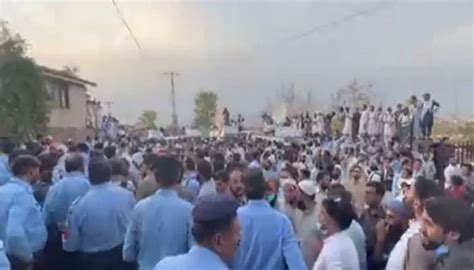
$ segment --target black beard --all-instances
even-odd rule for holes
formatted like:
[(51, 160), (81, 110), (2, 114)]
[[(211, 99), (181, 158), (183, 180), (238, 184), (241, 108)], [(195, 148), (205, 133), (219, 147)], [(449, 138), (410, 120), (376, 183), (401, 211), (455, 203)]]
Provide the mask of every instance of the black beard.
[(301, 210), (302, 211), (308, 210), (307, 209), (307, 208), (303, 201), (298, 201), (297, 206), (297, 208)]
[(425, 250), (435, 250), (443, 244), (432, 241), (427, 240), (423, 240), (422, 245)]

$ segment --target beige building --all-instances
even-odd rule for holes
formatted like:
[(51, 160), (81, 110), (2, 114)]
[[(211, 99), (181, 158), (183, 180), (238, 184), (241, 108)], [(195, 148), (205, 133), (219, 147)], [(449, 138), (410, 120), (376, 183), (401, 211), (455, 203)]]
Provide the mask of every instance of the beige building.
[(101, 103), (90, 98), (89, 91), (97, 86), (96, 83), (82, 79), (72, 72), (64, 70), (57, 70), (45, 67), (41, 67), (42, 72), (45, 79), (51, 107), (48, 126), (48, 135), (52, 135), (55, 139), (64, 140), (71, 138), (77, 140), (83, 140), (87, 135), (94, 136), (100, 127), (101, 111)]

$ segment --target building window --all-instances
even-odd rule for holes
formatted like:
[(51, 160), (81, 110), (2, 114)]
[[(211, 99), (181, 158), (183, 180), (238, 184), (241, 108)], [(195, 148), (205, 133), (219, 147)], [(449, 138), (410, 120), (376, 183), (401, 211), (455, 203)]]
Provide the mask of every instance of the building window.
[(59, 107), (63, 109), (70, 109), (69, 91), (68, 84), (64, 83), (63, 85), (62, 83), (58, 89), (58, 91)]

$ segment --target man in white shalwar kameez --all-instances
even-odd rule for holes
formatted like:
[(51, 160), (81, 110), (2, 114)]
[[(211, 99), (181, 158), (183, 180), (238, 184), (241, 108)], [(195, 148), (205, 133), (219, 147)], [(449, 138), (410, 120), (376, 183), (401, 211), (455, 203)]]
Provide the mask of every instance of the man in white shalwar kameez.
[(363, 105), (360, 119), (359, 130), (359, 137), (363, 139), (365, 139), (366, 138), (368, 133), (369, 119), (369, 112), (367, 108), (367, 105)]

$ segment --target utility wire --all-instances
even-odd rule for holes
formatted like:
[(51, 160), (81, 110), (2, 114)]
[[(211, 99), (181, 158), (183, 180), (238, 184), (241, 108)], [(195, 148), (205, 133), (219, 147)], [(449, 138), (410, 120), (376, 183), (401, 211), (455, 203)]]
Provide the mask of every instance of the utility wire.
[(128, 24), (120, 10), (115, 0), (111, 0), (113, 5), (114, 6), (117, 13), (117, 14), (124, 25), (128, 31), (130, 35), (134, 41), (139, 50), (141, 50), (141, 46), (138, 41), (133, 32), (131, 28)]
[(391, 3), (386, 2), (372, 8), (352, 13), (346, 16), (332, 21), (325, 24), (314, 26), (304, 32), (293, 35), (283, 39), (282, 41), (290, 42), (298, 40), (315, 33), (320, 32), (327, 28), (340, 26), (339, 25), (352, 20), (360, 16), (367, 16), (385, 7)]

